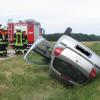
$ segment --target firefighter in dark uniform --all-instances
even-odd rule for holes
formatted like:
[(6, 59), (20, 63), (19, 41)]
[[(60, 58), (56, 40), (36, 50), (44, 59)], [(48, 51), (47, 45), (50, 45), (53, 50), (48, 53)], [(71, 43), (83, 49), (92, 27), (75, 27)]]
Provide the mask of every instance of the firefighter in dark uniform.
[(14, 36), (14, 45), (16, 54), (22, 54), (23, 48), (23, 35), (21, 31), (22, 30), (16, 30), (16, 32)]
[(3, 32), (4, 32), (3, 37), (3, 41), (5, 45), (6, 55), (7, 53), (7, 48), (9, 44), (8, 39), (7, 28), (5, 26)]
[(4, 49), (3, 44), (3, 38), (2, 33), (3, 35), (3, 31), (4, 30), (0, 29), (0, 55), (3, 54)]
[(26, 31), (23, 31), (23, 45), (24, 53), (28, 52), (27, 51), (27, 47), (28, 41)]
[[(8, 45), (8, 41), (5, 40), (8, 38), (6, 37), (7, 36), (7, 33), (5, 34), (5, 30), (4, 29), (1, 29), (1, 27), (0, 27), (0, 55), (3, 55), (6, 56), (7, 53), (7, 45)], [(1, 26), (1, 25), (0, 25)], [(7, 32), (7, 31), (6, 32)]]

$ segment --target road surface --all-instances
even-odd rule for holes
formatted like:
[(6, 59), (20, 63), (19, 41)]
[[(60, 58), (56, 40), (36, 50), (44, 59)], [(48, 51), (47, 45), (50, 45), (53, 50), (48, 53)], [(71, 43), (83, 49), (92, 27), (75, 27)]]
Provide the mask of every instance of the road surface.
[(0, 61), (3, 60), (17, 56), (15, 55), (15, 51), (10, 49), (9, 51), (8, 49), (8, 52), (7, 57), (4, 57), (0, 56)]

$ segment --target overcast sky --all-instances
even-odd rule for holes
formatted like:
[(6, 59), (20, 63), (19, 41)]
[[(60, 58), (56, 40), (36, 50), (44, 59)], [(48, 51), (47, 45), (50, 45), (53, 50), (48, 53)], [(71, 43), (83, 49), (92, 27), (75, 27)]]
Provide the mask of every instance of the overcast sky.
[(64, 32), (64, 31), (68, 26), (72, 27), (73, 31), (74, 32), (78, 32), (82, 33), (93, 34), (100, 35), (100, 0), (0, 0), (0, 23), (6, 25), (8, 19), (13, 19), (14, 21), (21, 20), (30, 19), (34, 19), (40, 22), (42, 26), (46, 30), (46, 34), (51, 33), (60, 32)]

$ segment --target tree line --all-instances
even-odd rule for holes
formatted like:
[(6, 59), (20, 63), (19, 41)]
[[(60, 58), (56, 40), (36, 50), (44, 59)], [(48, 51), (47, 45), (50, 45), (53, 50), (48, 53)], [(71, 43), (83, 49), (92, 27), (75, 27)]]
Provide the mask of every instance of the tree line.
[[(100, 36), (99, 36), (92, 34), (88, 35), (90, 34), (77, 33), (71, 33), (71, 35), (70, 36), (75, 39), (79, 41), (100, 41)], [(44, 34), (43, 37), (47, 39), (49, 41), (56, 41), (65, 33), (55, 33), (53, 34)]]

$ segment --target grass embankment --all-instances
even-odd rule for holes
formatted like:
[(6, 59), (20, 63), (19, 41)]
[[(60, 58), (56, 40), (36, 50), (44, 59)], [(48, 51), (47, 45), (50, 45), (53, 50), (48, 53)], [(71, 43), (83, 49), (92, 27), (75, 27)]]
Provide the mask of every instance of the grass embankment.
[[(5, 60), (0, 62), (0, 100), (100, 100), (100, 76), (96, 77), (98, 78), (96, 79), (90, 83), (84, 86), (72, 87), (74, 88), (68, 87), (64, 87), (61, 83), (49, 76), (48, 69), (49, 69), (47, 65), (42, 65), (30, 64), (25, 61), (22, 56), (17, 56), (17, 57)], [(99, 54), (100, 54), (100, 51), (97, 51), (97, 49), (100, 49), (100, 43), (92, 43), (91, 45), (88, 43), (84, 43), (94, 50)]]
[(96, 41), (98, 42), (83, 42), (83, 44), (84, 44), (94, 51), (99, 55), (100, 55), (100, 41)]

